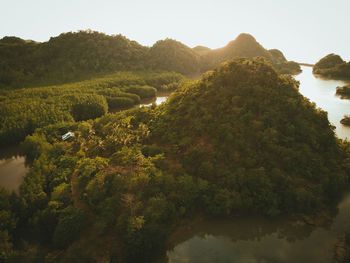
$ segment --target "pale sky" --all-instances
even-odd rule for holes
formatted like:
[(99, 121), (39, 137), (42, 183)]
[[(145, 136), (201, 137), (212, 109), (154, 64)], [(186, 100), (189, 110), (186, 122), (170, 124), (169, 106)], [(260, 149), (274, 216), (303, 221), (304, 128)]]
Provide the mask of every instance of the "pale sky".
[(215, 0), (123, 0), (4, 0), (0, 0), (0, 38), (6, 36), (16, 36), (37, 41), (46, 41), (52, 36), (56, 36), (63, 32), (91, 29), (109, 34), (121, 34), (144, 45), (151, 46), (158, 40), (168, 37), (175, 39), (191, 47), (201, 45), (213, 48), (221, 47), (237, 37), (242, 32), (252, 34), (266, 49), (277, 48), (281, 50), (289, 60), (313, 63), (329, 53), (336, 53), (340, 55), (346, 60), (350, 61), (350, 0)]

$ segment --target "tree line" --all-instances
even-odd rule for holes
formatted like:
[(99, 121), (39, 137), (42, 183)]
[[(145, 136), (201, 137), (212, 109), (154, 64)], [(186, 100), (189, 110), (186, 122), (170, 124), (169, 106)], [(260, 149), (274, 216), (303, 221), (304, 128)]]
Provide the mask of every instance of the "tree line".
[(157, 90), (171, 90), (176, 88), (184, 79), (180, 74), (174, 73), (128, 72), (118, 72), (111, 75), (84, 81), (62, 85), (33, 88), (27, 88), (12, 90), (0, 90), (0, 145), (9, 145), (17, 143), (24, 140), (25, 136), (34, 132), (35, 128), (42, 127), (55, 123), (77, 121), (92, 119), (99, 117), (108, 112), (108, 109), (112, 110), (129, 108), (140, 103), (141, 99), (152, 97), (156, 96)]
[(286, 60), (282, 53), (277, 50), (266, 50), (251, 36), (247, 34), (242, 34), (223, 48), (213, 50), (206, 48), (191, 48), (173, 39), (158, 40), (151, 48), (140, 45), (136, 41), (132, 41), (121, 35), (110, 35), (88, 30), (74, 33), (70, 32), (51, 38), (46, 42), (40, 43), (32, 41), (28, 41), (15, 37), (5, 37), (0, 40), (0, 88), (10, 89), (32, 86), (40, 86), (66, 83), (85, 79), (87, 75), (96, 77), (117, 71), (142, 71), (146, 70), (157, 71), (172, 71), (191, 76), (210, 70), (225, 61), (241, 56), (252, 58), (258, 56), (262, 56), (268, 59), (276, 69), (282, 73), (295, 74), (300, 72), (300, 68), (297, 63)]

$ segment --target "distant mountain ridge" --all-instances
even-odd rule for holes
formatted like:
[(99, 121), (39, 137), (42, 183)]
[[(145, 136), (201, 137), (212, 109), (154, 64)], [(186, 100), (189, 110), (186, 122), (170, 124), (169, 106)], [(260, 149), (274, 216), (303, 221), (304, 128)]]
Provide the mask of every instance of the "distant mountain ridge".
[(15, 37), (5, 37), (0, 40), (0, 88), (13, 88), (64, 83), (74, 80), (83, 80), (88, 76), (128, 70), (135, 71), (172, 71), (188, 75), (198, 74), (212, 69), (225, 61), (238, 57), (252, 58), (258, 56), (265, 57), (281, 73), (295, 74), (301, 72), (298, 63), (287, 61), (280, 50), (266, 50), (250, 34), (242, 34), (222, 48), (212, 50), (202, 46), (191, 48), (176, 40), (168, 39), (158, 41), (151, 47), (146, 47), (121, 35), (107, 35), (93, 30), (83, 31), (63, 33), (56, 37), (52, 37), (49, 41), (41, 43), (22, 39)]
[(288, 61), (285, 57), (282, 52), (277, 49), (273, 49), (269, 50), (265, 49), (262, 45), (258, 43), (254, 37), (249, 34), (241, 33), (235, 40), (231, 41), (224, 47), (212, 50), (208, 50), (203, 56), (203, 64), (202, 72), (213, 68), (217, 66), (221, 63), (232, 59), (238, 57), (246, 57), (250, 59), (254, 57), (260, 56), (264, 57), (270, 61), (275, 68), (281, 73), (292, 74), (296, 74), (301, 72), (300, 66), (296, 62)]

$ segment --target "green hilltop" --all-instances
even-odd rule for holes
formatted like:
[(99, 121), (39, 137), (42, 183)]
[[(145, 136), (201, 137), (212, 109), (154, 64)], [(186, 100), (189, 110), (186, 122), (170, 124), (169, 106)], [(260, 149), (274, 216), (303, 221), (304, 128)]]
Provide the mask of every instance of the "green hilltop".
[(202, 50), (202, 72), (213, 68), (217, 66), (221, 63), (238, 57), (246, 57), (251, 59), (255, 57), (260, 56), (266, 58), (280, 73), (291, 74), (297, 74), (301, 72), (300, 66), (295, 62), (287, 61), (282, 52), (276, 49), (271, 50), (267, 50), (257, 42), (255, 38), (249, 34), (242, 33), (234, 40), (230, 42), (224, 47), (218, 49), (212, 50), (207, 50), (206, 54)]
[(314, 65), (313, 69), (313, 73), (327, 78), (334, 79), (350, 79), (350, 62), (347, 62), (343, 60), (340, 56), (332, 53), (333, 54), (329, 54), (321, 59)]
[(158, 41), (151, 47), (146, 47), (121, 35), (108, 35), (94, 31), (89, 30), (85, 31), (63, 33), (56, 37), (52, 37), (49, 41), (41, 43), (32, 41), (28, 41), (15, 37), (5, 37), (0, 40), (0, 88), (18, 88), (32, 86), (38, 86), (58, 84), (82, 80), (111, 73), (118, 71), (172, 71), (190, 76), (194, 76), (212, 69), (227, 60), (242, 56), (250, 58), (257, 56), (262, 56), (266, 58), (282, 73), (295, 74), (300, 72), (300, 66), (294, 62), (288, 62), (282, 55), (266, 50), (250, 34), (242, 34), (232, 41), (225, 47), (213, 50), (203, 47), (191, 48), (175, 40), (167, 39)]

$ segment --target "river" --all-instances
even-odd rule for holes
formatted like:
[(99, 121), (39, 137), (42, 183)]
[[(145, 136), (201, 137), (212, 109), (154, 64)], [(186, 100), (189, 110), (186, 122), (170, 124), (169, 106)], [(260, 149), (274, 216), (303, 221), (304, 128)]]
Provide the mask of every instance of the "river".
[[(165, 262), (172, 263), (204, 263), (208, 262), (227, 263), (294, 263), (298, 262), (319, 263), (332, 263), (335, 245), (338, 239), (350, 230), (350, 196), (348, 194), (338, 206), (338, 213), (328, 227), (314, 227), (301, 222), (292, 222), (286, 219), (278, 219), (272, 220), (264, 218), (252, 217), (236, 218), (232, 220), (205, 220), (194, 225), (184, 232), (167, 252)], [(342, 139), (350, 138), (350, 128), (339, 123), (345, 114), (350, 114), (350, 101), (342, 99), (335, 95), (336, 87), (345, 85), (347, 82), (318, 78), (313, 75), (311, 67), (302, 67), (303, 72), (295, 77), (300, 83), (299, 91), (318, 107), (328, 112), (329, 121), (336, 127), (336, 135)]]
[(329, 120), (336, 128), (336, 133), (338, 137), (343, 139), (347, 138), (350, 139), (350, 127), (340, 124), (340, 120), (344, 117), (344, 115), (350, 114), (350, 100), (346, 99), (342, 99), (336, 95), (336, 87), (345, 85), (350, 83), (348, 82), (337, 80), (329, 80), (317, 77), (312, 74), (312, 68), (303, 66), (302, 67), (303, 72), (295, 77), (300, 83), (299, 90), (301, 94), (310, 99), (311, 102), (315, 102), (318, 107), (328, 112), (328, 116)]

